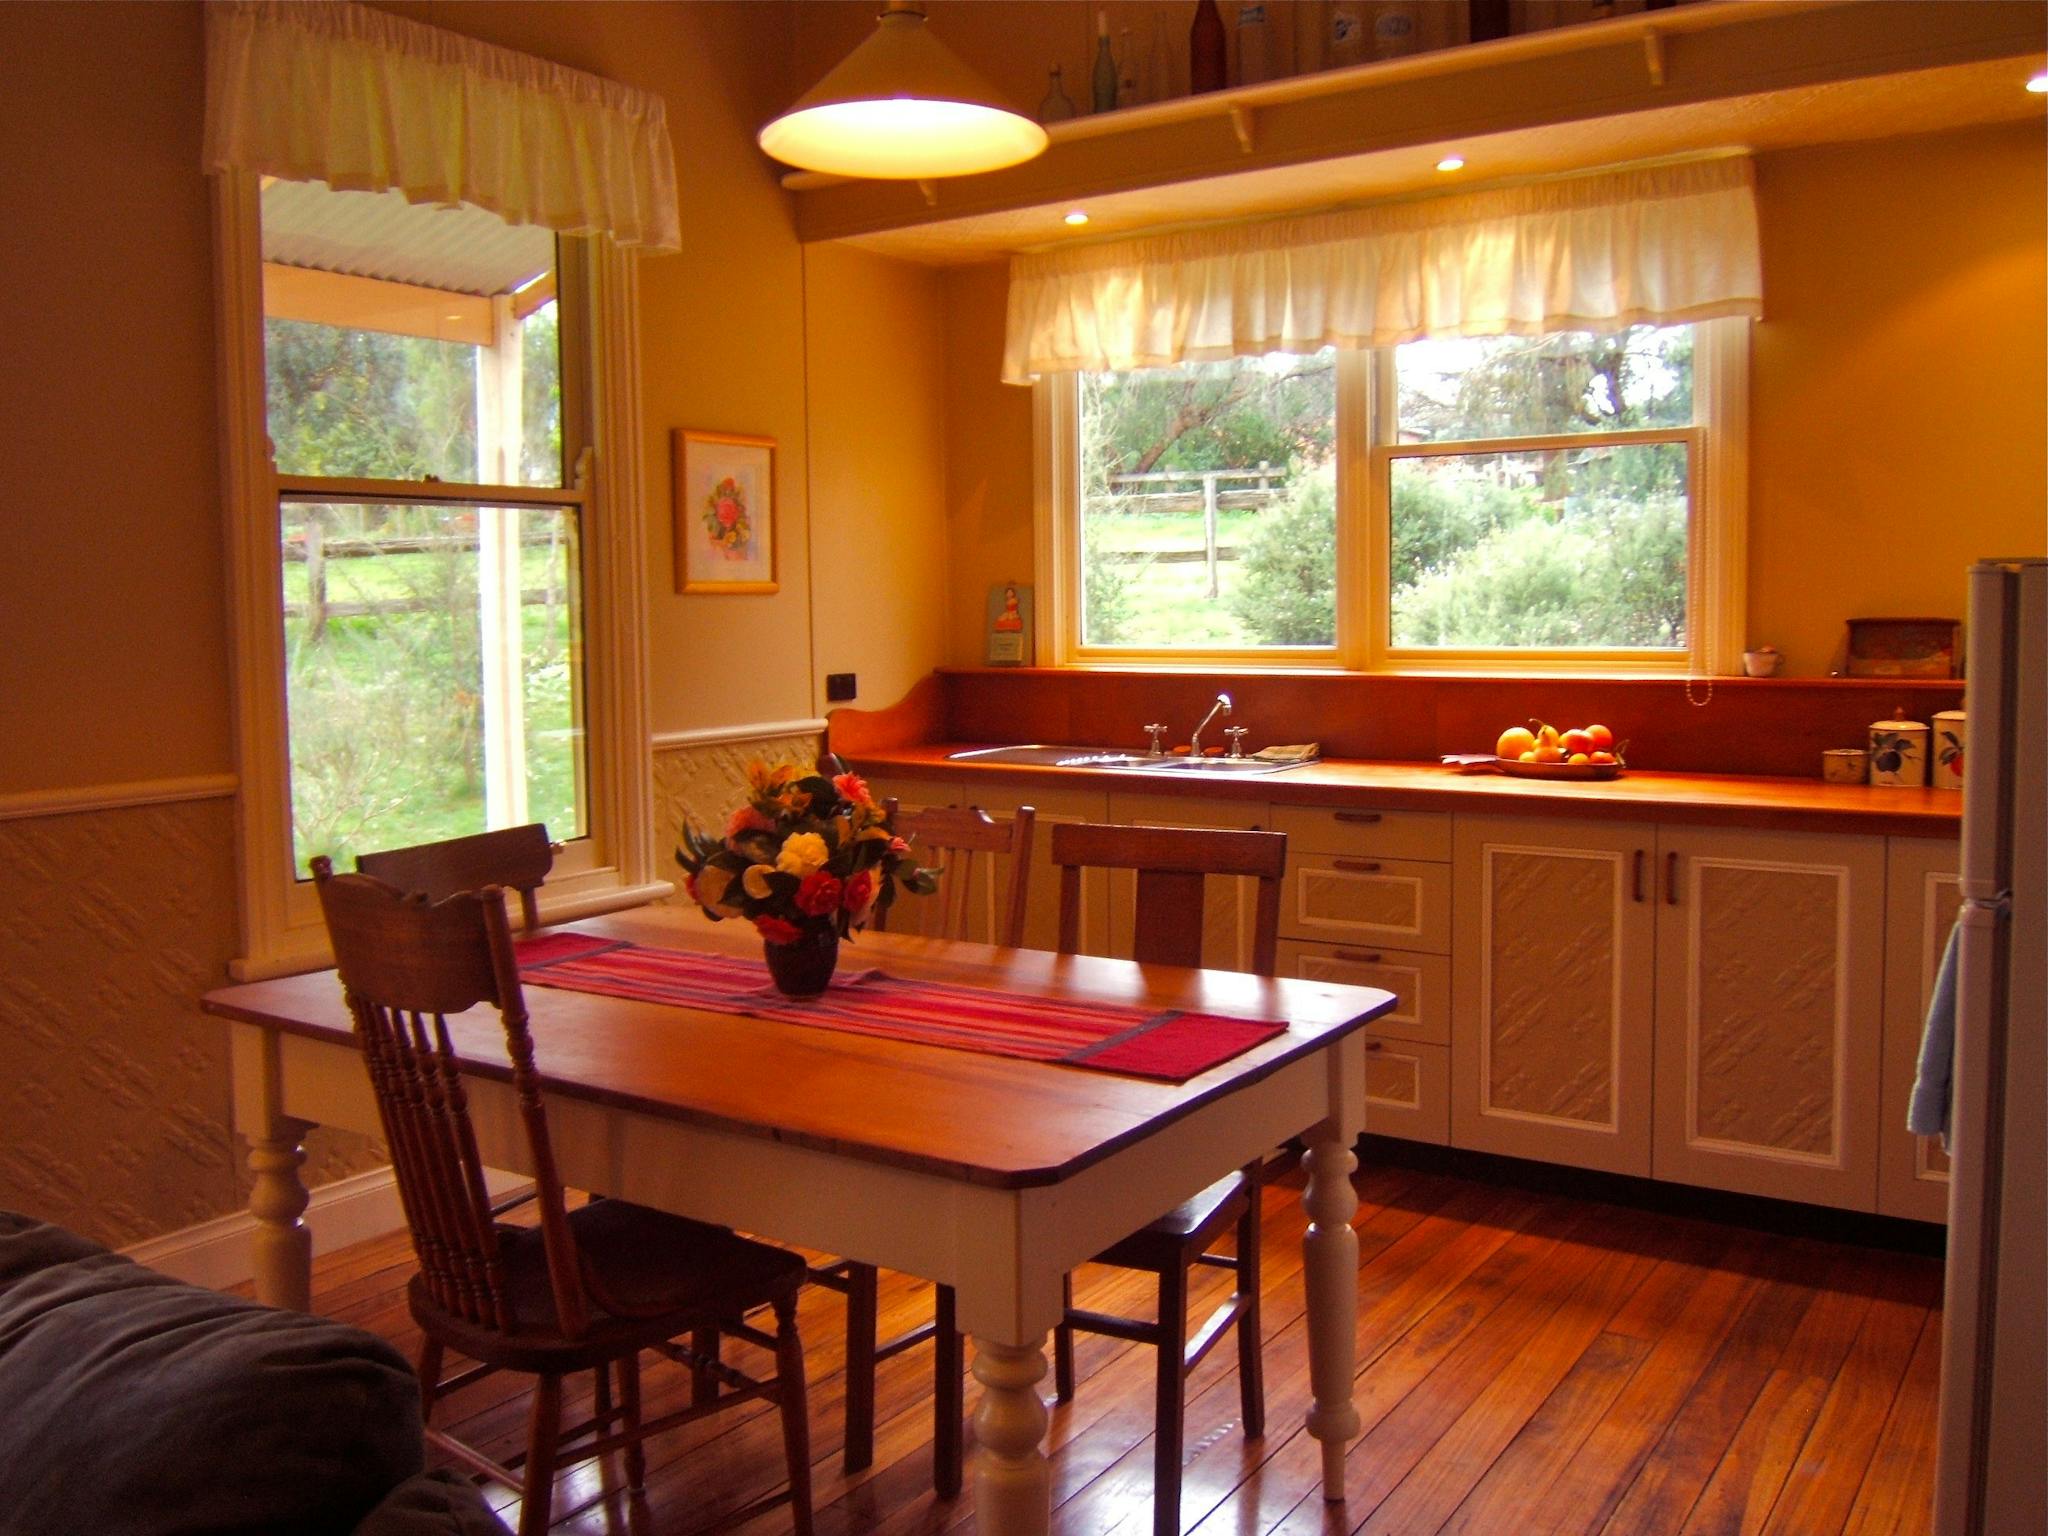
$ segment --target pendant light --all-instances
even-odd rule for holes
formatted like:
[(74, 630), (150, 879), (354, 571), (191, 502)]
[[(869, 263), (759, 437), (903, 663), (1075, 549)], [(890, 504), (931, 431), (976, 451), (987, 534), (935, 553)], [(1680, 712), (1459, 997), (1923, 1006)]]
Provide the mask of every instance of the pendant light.
[(925, 14), (912, 0), (886, 0), (876, 31), (788, 110), (761, 129), (757, 143), (769, 156), (803, 169), (861, 178), (921, 180), (995, 170), (1034, 158), (1048, 146), (1044, 128), (1006, 105), (992, 86), (928, 31)]

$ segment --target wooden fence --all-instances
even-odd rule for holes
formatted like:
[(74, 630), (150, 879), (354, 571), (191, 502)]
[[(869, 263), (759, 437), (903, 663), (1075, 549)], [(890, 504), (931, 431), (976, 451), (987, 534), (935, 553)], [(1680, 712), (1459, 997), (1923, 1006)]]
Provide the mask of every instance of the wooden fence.
[[(1218, 514), (1224, 510), (1263, 510), (1284, 494), (1287, 472), (1263, 461), (1255, 469), (1151, 472), (1108, 476), (1107, 484), (1118, 499), (1117, 511), (1159, 513), (1199, 510), (1203, 513), (1204, 541), (1202, 551), (1118, 552), (1112, 558), (1125, 563), (1181, 563), (1201, 559), (1205, 562), (1208, 598), (1219, 596), (1218, 561), (1237, 558), (1237, 549), (1219, 545)], [(1163, 489), (1130, 491), (1125, 487), (1157, 485)], [(1250, 482), (1235, 489), (1225, 489), (1227, 483)], [(1186, 489), (1168, 490), (1165, 486), (1180, 486)]]

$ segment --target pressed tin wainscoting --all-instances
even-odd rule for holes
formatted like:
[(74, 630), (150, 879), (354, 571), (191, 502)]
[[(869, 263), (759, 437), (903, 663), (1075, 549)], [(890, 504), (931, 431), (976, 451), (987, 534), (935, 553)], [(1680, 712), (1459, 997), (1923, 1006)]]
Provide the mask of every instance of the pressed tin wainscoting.
[[(111, 1245), (130, 1243), (238, 1211), (247, 1196), (246, 1148), (231, 1129), (226, 1032), (196, 1009), (198, 994), (223, 982), (236, 942), (231, 788), (205, 797), (147, 802), (148, 789), (136, 785), (132, 803), (77, 809), (53, 794), (46, 809), (11, 806), (0, 830), (0, 1027), (0, 1206), (26, 1210)], [(385, 1163), (383, 1151), (364, 1137), (322, 1130), (309, 1142), (304, 1180), (312, 1188)]]
[[(654, 737), (654, 829), (656, 850), (673, 850), (686, 814), (705, 829), (722, 829), (745, 784), (748, 766), (756, 760), (771, 764), (787, 760), (809, 766), (821, 751), (823, 720), (775, 722), (762, 725), (664, 734)], [(686, 901), (680, 890), (681, 871), (674, 866), (672, 852), (663, 851), (657, 859), (657, 875), (679, 883), (672, 901)]]

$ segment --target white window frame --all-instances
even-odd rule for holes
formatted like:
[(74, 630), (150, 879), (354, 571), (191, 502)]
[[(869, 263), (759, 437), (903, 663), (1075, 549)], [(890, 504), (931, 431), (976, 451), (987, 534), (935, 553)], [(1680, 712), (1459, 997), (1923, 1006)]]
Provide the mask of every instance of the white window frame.
[[(562, 326), (565, 413), (564, 442), (588, 444), (568, 492), (493, 488), (493, 500), (581, 504), (586, 815), (585, 835), (565, 848), (543, 896), (543, 911), (553, 919), (629, 906), (670, 894), (672, 887), (655, 874), (651, 755), (648, 747), (644, 484), (639, 427), (637, 273), (633, 258), (600, 239), (560, 239), (558, 290), (587, 321), (582, 345)], [(231, 170), (214, 177), (216, 315), (237, 790), (240, 954), (230, 967), (237, 979), (255, 979), (330, 965), (331, 954), (311, 883), (298, 878), (292, 837), (281, 548), (280, 494), (311, 484), (276, 472), (267, 430), (259, 177)], [(449, 486), (467, 500), (476, 488)]]
[[(1046, 375), (1034, 384), (1035, 574), (1040, 591), (1051, 594), (1050, 620), (1039, 633), (1037, 664), (1087, 667), (1136, 666), (1206, 670), (1228, 667), (1513, 675), (1537, 673), (1603, 676), (1737, 675), (1745, 642), (1749, 321), (1727, 319), (1695, 322), (1694, 383), (1695, 424), (1689, 428), (1404, 445), (1395, 443), (1392, 350), (1339, 352), (1337, 386), (1337, 635), (1332, 647), (1165, 651), (1084, 645), (1080, 636), (1078, 376)], [(1688, 445), (1689, 489), (1687, 647), (1681, 650), (1396, 648), (1390, 642), (1391, 593), (1385, 552), (1390, 548), (1391, 461), (1461, 451), (1495, 451), (1670, 441)]]

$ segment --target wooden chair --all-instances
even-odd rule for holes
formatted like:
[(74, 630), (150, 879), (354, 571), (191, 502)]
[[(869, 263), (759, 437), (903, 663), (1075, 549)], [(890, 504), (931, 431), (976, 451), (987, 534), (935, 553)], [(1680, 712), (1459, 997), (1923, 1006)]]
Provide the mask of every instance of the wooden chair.
[[(440, 1397), (499, 1368), (536, 1374), (528, 1451), (505, 1465), (429, 1426), (428, 1438), (470, 1469), (522, 1493), (521, 1536), (538, 1536), (549, 1524), (557, 1465), (622, 1449), (630, 1486), (642, 1488), (646, 1437), (720, 1410), (763, 1398), (779, 1404), (789, 1492), (762, 1500), (740, 1519), (788, 1499), (798, 1536), (811, 1533), (806, 1382), (794, 1308), (806, 1271), (801, 1256), (715, 1227), (611, 1198), (569, 1211), (557, 1175), (503, 892), (495, 886), (432, 903), (364, 875), (335, 875), (324, 856), (312, 866), (345, 994), (370, 1074), (419, 1268), (408, 1288), (409, 1309), (425, 1335), (418, 1364), (426, 1417)], [(446, 1017), (484, 1002), (498, 1009), (538, 1192), (538, 1227), (495, 1223)], [(657, 1349), (691, 1367), (696, 1387), (690, 1406), (649, 1421), (641, 1417), (639, 1353)], [(776, 1375), (757, 1381), (669, 1342), (706, 1328), (736, 1335), (775, 1353)], [(584, 1369), (596, 1375), (592, 1418), (564, 1429), (561, 1378)], [(772, 1335), (748, 1326), (744, 1313), (765, 1304), (775, 1315)], [(446, 1380), (439, 1373), (450, 1349), (476, 1364)]]
[[(843, 1259), (812, 1267), (812, 1282), (847, 1296), (847, 1344), (844, 1467), (850, 1473), (872, 1465), (877, 1364), (931, 1339), (935, 1345), (934, 1440), (934, 1489), (944, 1498), (958, 1496), (964, 1459), (963, 1409), (964, 1346), (955, 1322), (955, 1297), (951, 1286), (937, 1286), (934, 1320), (878, 1344), (878, 1270), (870, 1265)], [(940, 937), (959, 939), (972, 938), (970, 896), (977, 857), (1004, 854), (1011, 860), (1007, 906), (997, 919), (995, 942), (1012, 947), (1021, 945), (1025, 920), (1035, 811), (1021, 805), (1006, 826), (977, 807), (936, 807), (900, 814), (894, 798), (884, 804), (899, 835), (915, 840), (918, 850), (948, 853), (940, 894)]]
[[(1097, 1255), (1097, 1263), (1150, 1272), (1159, 1278), (1157, 1321), (1150, 1322), (1075, 1308), (1068, 1276), (1065, 1319), (1055, 1330), (1055, 1381), (1059, 1401), (1070, 1401), (1075, 1391), (1073, 1333), (1084, 1330), (1151, 1345), (1157, 1349), (1154, 1536), (1179, 1536), (1185, 1376), (1234, 1325), (1237, 1332), (1242, 1417), (1246, 1439), (1262, 1436), (1264, 1407), (1260, 1323), (1261, 1165), (1256, 1162), (1205, 1189), (1173, 1211)], [(1136, 873), (1133, 955), (1141, 963), (1199, 967), (1202, 962), (1204, 880), (1211, 875), (1255, 878), (1258, 882), (1251, 959), (1253, 973), (1272, 977), (1276, 968), (1280, 892), (1285, 868), (1286, 836), (1276, 832), (1134, 827), (1079, 823), (1054, 826), (1050, 850), (1061, 877), (1059, 953), (1079, 951), (1081, 874), (1084, 867), (1122, 868)], [(1234, 1291), (1189, 1340), (1187, 1314), (1190, 1270), (1198, 1263), (1234, 1271)], [(1218, 1255), (1207, 1250), (1234, 1226), (1234, 1254)]]
[(455, 894), (494, 885), (519, 893), (523, 931), (532, 932), (540, 926), (536, 892), (550, 874), (555, 850), (544, 824), (534, 823), (436, 842), (358, 855), (355, 869), (402, 891), (421, 893), (435, 903)]
[[(1011, 862), (1006, 908), (997, 920), (991, 942), (1011, 947), (1022, 945), (1035, 815), (1034, 807), (1021, 805), (1007, 824), (995, 820), (979, 807), (930, 807), (900, 814), (896, 798), (883, 802), (898, 835), (914, 841), (921, 855), (930, 850), (946, 854), (940, 892), (939, 936), (954, 939), (974, 939), (971, 904), (974, 873), (980, 856), (1007, 855)], [(875, 926), (884, 929), (888, 913), (878, 915)], [(996, 876), (991, 858), (986, 865), (991, 882)]]

